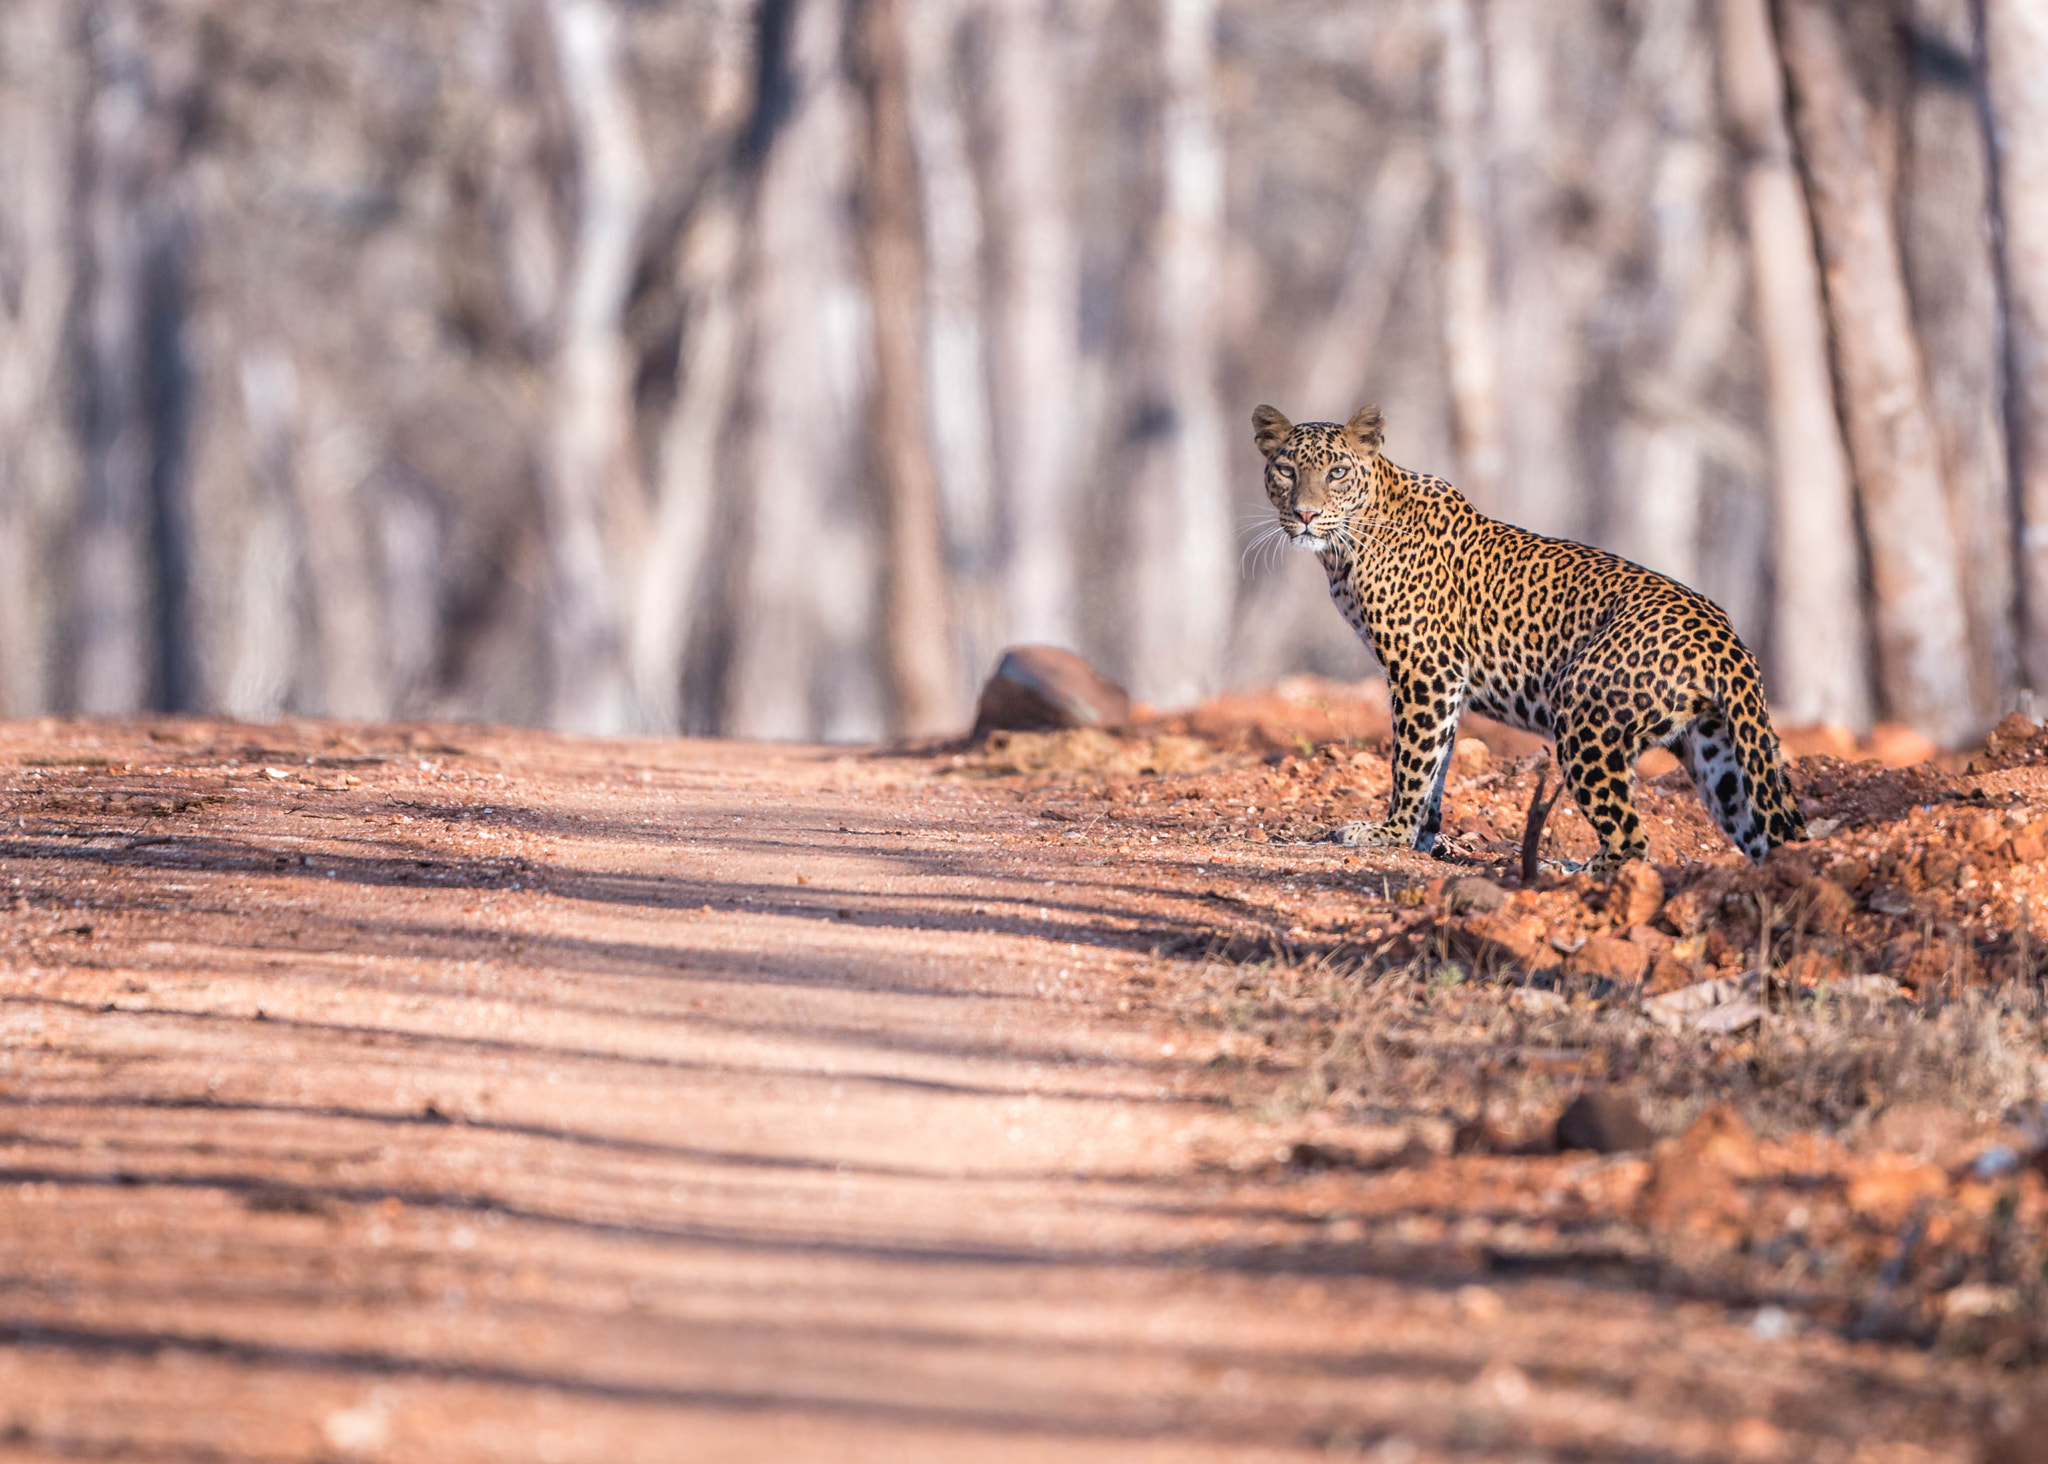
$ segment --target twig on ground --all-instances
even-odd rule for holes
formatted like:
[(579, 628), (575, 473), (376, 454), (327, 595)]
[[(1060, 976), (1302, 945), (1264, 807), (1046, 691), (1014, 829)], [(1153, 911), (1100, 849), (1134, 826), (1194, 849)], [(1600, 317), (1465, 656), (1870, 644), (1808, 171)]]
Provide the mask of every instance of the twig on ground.
[(1525, 887), (1533, 887), (1537, 879), (1539, 850), (1547, 816), (1564, 786), (1561, 780), (1558, 789), (1545, 796), (1548, 785), (1549, 769), (1547, 760), (1538, 770), (1538, 782), (1529, 807), (1521, 845), (1520, 869), (1521, 881)]

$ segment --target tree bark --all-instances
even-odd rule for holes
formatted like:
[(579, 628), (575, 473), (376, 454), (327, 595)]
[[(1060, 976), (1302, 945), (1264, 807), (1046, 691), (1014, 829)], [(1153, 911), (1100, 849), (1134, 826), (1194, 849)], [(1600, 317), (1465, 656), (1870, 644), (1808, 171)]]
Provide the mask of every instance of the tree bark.
[(1384, 329), (1407, 257), (1422, 226), (1433, 183), (1428, 156), (1420, 144), (1411, 142), (1390, 148), (1362, 197), (1340, 288), (1328, 314), (1315, 328), (1312, 347), (1303, 353), (1290, 399), (1307, 416), (1343, 422), (1364, 403), (1360, 393)]
[(676, 278), (682, 318), (677, 390), (659, 446), (657, 494), (647, 548), (640, 564), (630, 627), (630, 661), (639, 729), (657, 735), (716, 722), (716, 706), (690, 706), (684, 681), (693, 613), (707, 610), (708, 574), (724, 489), (722, 446), (738, 396), (744, 346), (744, 251), (751, 173), (738, 154), (740, 135), (755, 105), (752, 52), (743, 0), (724, 0), (719, 13), (704, 126), (709, 136), (710, 168), (684, 233)]
[(963, 79), (955, 49), (971, 0), (908, 0), (904, 13), (911, 113), (924, 219), (928, 381), (932, 440), (952, 572), (951, 603), (958, 662), (974, 677), (989, 671), (1009, 638), (1001, 511), (990, 396), (991, 360), (984, 264), (988, 236), (977, 191)]
[(1651, 7), (1636, 49), (1628, 90), (1631, 104), (1655, 105), (1662, 124), (1653, 147), (1647, 203), (1649, 290), (1636, 370), (1640, 384), (1627, 401), (1624, 429), (1618, 436), (1623, 466), (1617, 476), (1621, 547), (1632, 557), (1691, 586), (1701, 587), (1701, 527), (1707, 449), (1686, 408), (1706, 402), (1726, 352), (1742, 281), (1740, 257), (1718, 204), (1726, 194), (1714, 129), (1713, 46), (1702, 11), (1692, 6)]
[(1823, 268), (1848, 442), (1870, 547), (1880, 678), (1887, 710), (1945, 745), (1956, 745), (1979, 730), (1970, 673), (1969, 638), (1947, 496), (1902, 269), (1868, 105), (1856, 86), (1838, 19), (1827, 0), (1779, 0), (1779, 39), (1793, 102), (1792, 115)]
[(1754, 290), (1752, 310), (1762, 349), (1773, 474), (1775, 599), (1771, 652), (1774, 709), (1782, 722), (1834, 724), (1862, 732), (1871, 722), (1871, 692), (1852, 477), (1836, 411), (1829, 359), (1827, 317), (1811, 226), (1785, 123), (1782, 73), (1766, 0), (1720, 0), (1720, 43), (1724, 104), (1742, 160), (1741, 191)]
[(859, 378), (864, 357), (857, 272), (843, 204), (856, 175), (848, 144), (858, 136), (858, 115), (841, 71), (843, 13), (835, 0), (792, 0), (780, 55), (763, 58), (760, 73), (781, 78), (757, 103), (757, 144), (763, 155), (753, 214), (750, 311), (754, 333), (743, 494), (749, 516), (724, 728), (734, 735), (783, 738), (875, 736), (882, 730), (882, 709), (871, 661), (875, 560), (866, 495), (857, 491)]
[(1506, 464), (1499, 392), (1499, 334), (1488, 229), (1490, 211), (1487, 160), (1481, 146), (1486, 91), (1485, 62), (1471, 0), (1436, 0), (1435, 11), (1441, 42), (1436, 100), (1439, 156), (1444, 178), (1442, 232), (1445, 349), (1461, 486), (1483, 507), (1499, 513), (1504, 505)]
[(873, 315), (869, 431), (879, 477), (879, 506), (884, 542), (883, 635), (897, 731), (918, 737), (964, 725), (964, 706), (954, 675), (947, 565), (939, 486), (931, 448), (926, 383), (923, 228), (918, 176), (909, 116), (908, 76), (902, 0), (862, 0), (858, 42), (866, 115), (862, 227), (867, 286)]
[(1220, 341), (1216, 305), (1221, 286), (1224, 240), (1224, 156), (1215, 113), (1214, 78), (1215, 0), (1162, 0), (1160, 15), (1164, 94), (1160, 125), (1162, 191), (1153, 252), (1152, 343), (1158, 429), (1150, 434), (1135, 476), (1129, 525), (1134, 562), (1130, 678), (1134, 694), (1167, 706), (1189, 703), (1216, 690), (1234, 602), (1230, 500), (1224, 467), (1229, 459), (1216, 376)]
[(52, 703), (52, 526), (72, 508), (77, 490), (78, 456), (71, 428), (77, 409), (67, 385), (74, 369), (72, 318), (78, 285), (76, 221), (71, 195), (82, 94), (79, 34), (70, 0), (14, 0), (0, 15), (0, 215), (0, 716), (19, 717), (47, 710)]
[(301, 373), (301, 408), (292, 445), (291, 478), (304, 545), (317, 678), (304, 687), (300, 709), (319, 715), (371, 720), (390, 716), (392, 707), (386, 669), (383, 591), (364, 506), (375, 463), (373, 447), (330, 394), (330, 383)]
[(622, 331), (646, 197), (646, 170), (624, 77), (619, 19), (607, 0), (548, 0), (547, 13), (575, 135), (578, 185), (575, 251), (565, 282), (555, 359), (556, 411), (552, 441), (542, 481), (553, 577), (550, 635), (553, 658), (552, 724), (563, 729), (602, 734), (622, 733), (632, 727), (632, 686), (626, 659), (625, 567), (640, 542), (645, 506), (633, 449), (632, 369)]
[(1057, 14), (1053, 0), (1018, 0), (994, 6), (988, 18), (992, 149), (988, 193), (994, 262), (992, 290), (994, 425), (1010, 539), (1008, 574), (1009, 638), (1072, 645), (1077, 634), (1073, 511), (1079, 354), (1079, 276), (1069, 184), (1068, 98), (1055, 37)]
[(130, 0), (107, 0), (89, 18), (95, 90), (87, 124), (86, 255), (90, 269), (86, 315), (86, 448), (70, 590), (71, 703), (90, 715), (131, 713), (153, 704), (160, 680), (160, 503), (181, 467), (185, 404), (178, 374), (182, 308), (182, 242), (174, 179), (180, 144), (178, 120), (187, 60), (178, 17), (156, 17)]
[(1986, 64), (1995, 149), (2003, 273), (2008, 313), (2009, 424), (2022, 521), (2021, 556), (2024, 673), (2036, 692), (2048, 687), (2048, 13), (2034, 0), (1985, 0)]
[(1906, 277), (1927, 373), (1930, 411), (1937, 434), (1964, 573), (1962, 587), (1970, 628), (1978, 723), (1988, 727), (1999, 715), (2001, 690), (2017, 684), (2017, 617), (2011, 462), (2004, 421), (2003, 339), (1996, 253), (1992, 243), (1993, 187), (1982, 113), (1981, 60), (1973, 0), (1907, 0), (1907, 16), (1913, 27), (1912, 63), (1903, 104), (1900, 212)]

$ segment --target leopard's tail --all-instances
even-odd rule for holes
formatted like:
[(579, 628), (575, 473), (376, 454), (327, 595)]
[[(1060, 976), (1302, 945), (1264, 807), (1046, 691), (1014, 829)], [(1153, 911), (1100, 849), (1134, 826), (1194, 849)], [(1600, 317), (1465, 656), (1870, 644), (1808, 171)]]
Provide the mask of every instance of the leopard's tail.
[(1771, 724), (1753, 662), (1743, 675), (1712, 689), (1713, 703), (1680, 735), (1680, 750), (1699, 795), (1728, 837), (1752, 859), (1762, 859), (1773, 847), (1806, 838), (1804, 822), (1794, 795), (1780, 744)]

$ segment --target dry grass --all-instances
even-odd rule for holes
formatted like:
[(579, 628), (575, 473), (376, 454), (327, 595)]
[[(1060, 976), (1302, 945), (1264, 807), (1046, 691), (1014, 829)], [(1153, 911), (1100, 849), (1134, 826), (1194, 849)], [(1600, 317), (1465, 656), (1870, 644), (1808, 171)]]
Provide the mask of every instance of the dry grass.
[(2036, 993), (1973, 989), (1923, 1002), (1815, 995), (1779, 997), (1761, 1026), (1735, 1036), (1671, 1031), (1649, 1020), (1639, 1003), (1624, 995), (1563, 994), (1472, 980), (1459, 964), (1418, 961), (1370, 973), (1329, 961), (1267, 960), (1243, 964), (1211, 962), (1185, 990), (1184, 1016), (1242, 1034), (1230, 1049), (1260, 1054), (1277, 1078), (1259, 1101), (1289, 1112), (1324, 1107), (1346, 1118), (1378, 1123), (1425, 1115), (1525, 1127), (1553, 1114), (1589, 1081), (1620, 1085), (1634, 1095), (1654, 1128), (1675, 1132), (1709, 1104), (1728, 1104), (1761, 1134), (1809, 1128), (1848, 1134), (1885, 1107), (1908, 1103), (1938, 1104), (1972, 1120), (2017, 1119), (2037, 1106), (2048, 1075), (2048, 1031)]

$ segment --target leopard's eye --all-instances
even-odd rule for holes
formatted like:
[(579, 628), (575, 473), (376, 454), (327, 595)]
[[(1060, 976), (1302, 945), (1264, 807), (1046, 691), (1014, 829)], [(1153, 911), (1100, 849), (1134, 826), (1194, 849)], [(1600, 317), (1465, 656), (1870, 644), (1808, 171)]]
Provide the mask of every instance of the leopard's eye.
[(1293, 465), (1282, 463), (1272, 464), (1271, 470), (1276, 478), (1282, 481), (1291, 481), (1295, 475)]
[(1330, 481), (1338, 481), (1349, 475), (1349, 466), (1340, 463), (1332, 466), (1328, 471), (1327, 476)]

